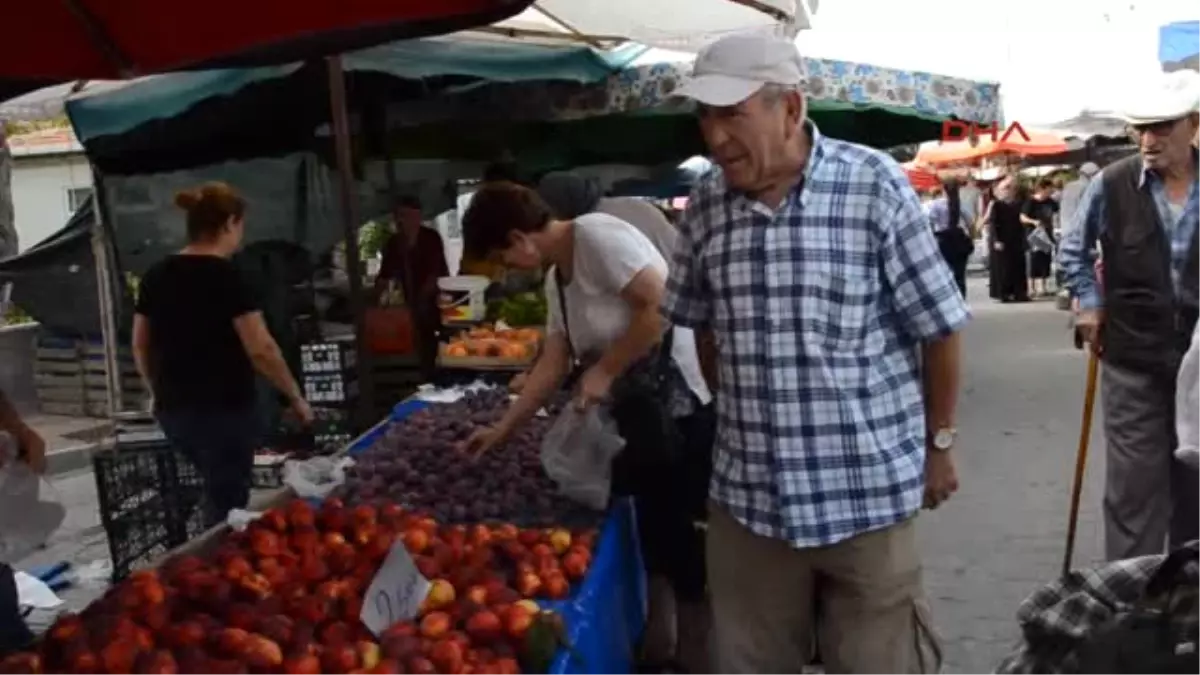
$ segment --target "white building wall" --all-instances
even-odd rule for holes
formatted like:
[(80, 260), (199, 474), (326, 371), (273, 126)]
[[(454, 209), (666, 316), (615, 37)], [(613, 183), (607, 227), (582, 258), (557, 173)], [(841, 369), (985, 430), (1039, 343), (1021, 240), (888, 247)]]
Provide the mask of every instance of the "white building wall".
[(69, 193), (72, 189), (91, 188), (91, 172), (85, 156), (81, 154), (14, 156), (12, 187), (16, 229), (18, 234), (20, 251), (24, 251), (63, 227), (71, 214)]

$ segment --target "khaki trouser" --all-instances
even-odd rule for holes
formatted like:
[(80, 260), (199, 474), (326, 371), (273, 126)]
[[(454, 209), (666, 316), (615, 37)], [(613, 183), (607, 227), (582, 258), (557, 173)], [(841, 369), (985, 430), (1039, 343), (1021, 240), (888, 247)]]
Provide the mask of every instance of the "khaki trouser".
[(707, 545), (709, 580), (712, 598), (716, 673), (771, 673), (798, 672), (812, 661), (817, 643), (826, 673), (933, 673), (941, 668), (941, 650), (932, 628), (922, 586), (913, 520), (826, 547), (794, 550), (787, 542), (755, 535), (718, 506), (711, 504)]

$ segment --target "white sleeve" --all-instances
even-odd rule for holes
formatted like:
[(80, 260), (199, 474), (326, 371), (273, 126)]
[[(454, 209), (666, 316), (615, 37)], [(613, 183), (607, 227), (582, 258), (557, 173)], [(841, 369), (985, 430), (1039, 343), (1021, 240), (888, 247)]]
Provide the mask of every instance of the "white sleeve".
[(604, 214), (588, 214), (577, 219), (576, 243), (579, 248), (577, 255), (578, 265), (577, 273), (598, 289), (618, 296), (636, 275), (645, 268), (654, 266), (661, 270), (666, 269), (666, 263), (657, 249), (644, 234), (624, 221)]
[(1200, 463), (1200, 326), (1197, 326), (1189, 349), (1183, 358), (1177, 380), (1176, 403), (1176, 422), (1178, 445), (1176, 457), (1194, 468)]

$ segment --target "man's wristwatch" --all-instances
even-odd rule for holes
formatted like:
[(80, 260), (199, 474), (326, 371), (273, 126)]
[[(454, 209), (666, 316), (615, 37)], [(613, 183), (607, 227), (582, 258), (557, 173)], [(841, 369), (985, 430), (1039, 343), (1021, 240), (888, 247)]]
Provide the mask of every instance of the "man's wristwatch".
[(947, 452), (952, 449), (956, 438), (957, 430), (952, 427), (943, 427), (931, 432), (929, 439), (929, 444), (932, 449), (941, 452)]

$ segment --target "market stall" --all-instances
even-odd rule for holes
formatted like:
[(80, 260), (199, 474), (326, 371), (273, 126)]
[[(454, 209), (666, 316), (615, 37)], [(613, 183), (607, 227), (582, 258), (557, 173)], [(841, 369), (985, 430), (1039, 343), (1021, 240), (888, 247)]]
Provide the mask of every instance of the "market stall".
[[(328, 499), (297, 500), (283, 490), (263, 505), (266, 510), (241, 530), (221, 525), (133, 573), (80, 613), (61, 616), (35, 648), (0, 661), (0, 672), (237, 672), (469, 672), (603, 672), (629, 672), (643, 619), (645, 596), (630, 504), (618, 498), (606, 512), (591, 511), (562, 498), (540, 467), (538, 444), (549, 425), (548, 417), (476, 465), (453, 453), (452, 446), (473, 428), (503, 412), (508, 397), (499, 389), (474, 388), (426, 393), (439, 402), (412, 399), (397, 406), (388, 420), (355, 441), (346, 451), (354, 463)], [(333, 484), (310, 478), (308, 488), (328, 490)]]

